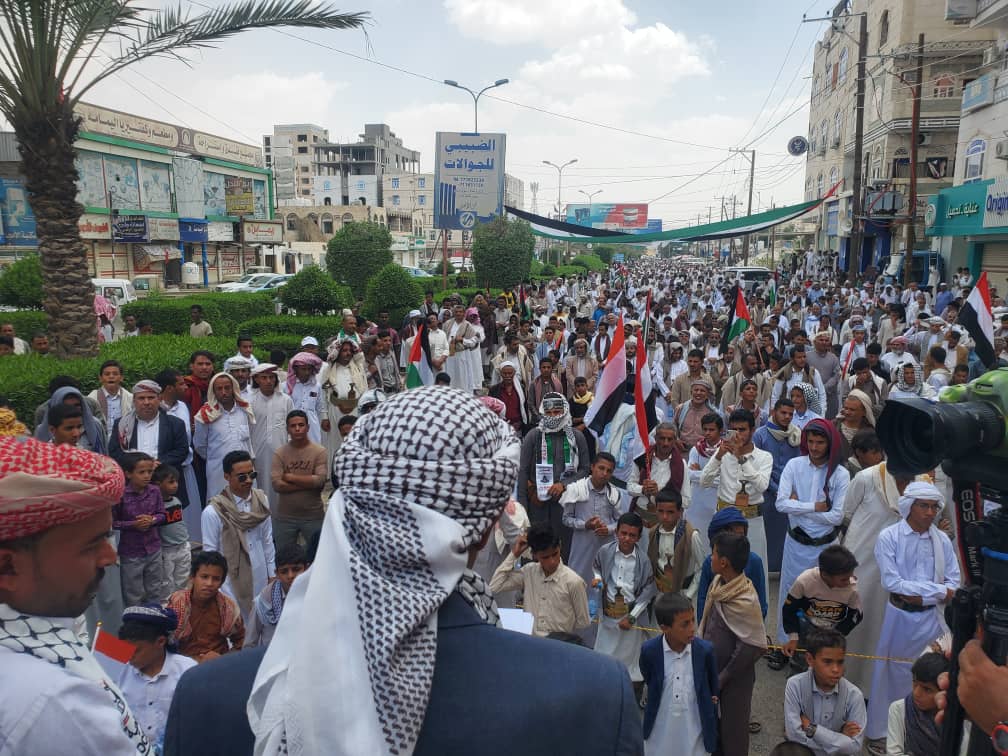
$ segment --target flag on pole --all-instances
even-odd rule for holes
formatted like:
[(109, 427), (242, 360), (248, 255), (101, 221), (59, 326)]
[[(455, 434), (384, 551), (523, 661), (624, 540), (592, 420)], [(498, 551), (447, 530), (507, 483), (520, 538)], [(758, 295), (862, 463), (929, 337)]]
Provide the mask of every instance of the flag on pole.
[(433, 385), (434, 381), (434, 375), (429, 356), (430, 352), (428, 332), (425, 325), (421, 325), (414, 339), (410, 350), (406, 381), (407, 388), (414, 388)]
[(728, 304), (729, 314), (729, 321), (725, 329), (720, 346), (720, 353), (724, 354), (730, 344), (752, 326), (752, 319), (745, 301), (744, 292), (737, 283), (732, 290)]
[(768, 282), (766, 295), (767, 305), (768, 309), (772, 309), (777, 303), (777, 273), (774, 272)]
[(627, 371), (623, 317), (621, 312), (605, 366), (598, 379), (594, 397), (585, 415), (584, 424), (600, 436), (607, 425), (612, 419), (623, 402), (626, 391)]
[[(650, 289), (648, 293), (641, 334), (637, 347), (636, 356), (635, 387), (635, 438), (632, 443), (634, 448), (633, 457), (647, 453), (650, 447), (649, 434), (656, 421), (652, 396), (653, 386), (647, 347), (651, 323), (652, 293)], [(646, 474), (650, 477), (649, 469)]]
[(104, 631), (100, 625), (96, 628), (92, 651), (99, 664), (112, 681), (118, 681), (122, 672), (134, 654), (136, 647), (132, 644)]
[(523, 282), (520, 286), (519, 297), (519, 315), (520, 319), (525, 319), (532, 316), (528, 307), (526, 296), (525, 284)]
[(961, 309), (958, 318), (958, 323), (965, 327), (975, 343), (974, 349), (977, 355), (986, 367), (991, 368), (996, 365), (997, 359), (994, 349), (994, 332), (991, 302), (986, 272), (983, 272)]

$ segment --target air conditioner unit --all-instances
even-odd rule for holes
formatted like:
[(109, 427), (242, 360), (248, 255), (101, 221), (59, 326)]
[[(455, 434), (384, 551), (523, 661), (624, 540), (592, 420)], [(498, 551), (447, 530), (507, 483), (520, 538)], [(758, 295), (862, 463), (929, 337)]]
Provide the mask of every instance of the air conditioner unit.
[(1008, 140), (1001, 140), (995, 144), (995, 157), (998, 159), (1008, 160)]
[(932, 144), (932, 135), (928, 133), (918, 133), (918, 146), (926, 146)]

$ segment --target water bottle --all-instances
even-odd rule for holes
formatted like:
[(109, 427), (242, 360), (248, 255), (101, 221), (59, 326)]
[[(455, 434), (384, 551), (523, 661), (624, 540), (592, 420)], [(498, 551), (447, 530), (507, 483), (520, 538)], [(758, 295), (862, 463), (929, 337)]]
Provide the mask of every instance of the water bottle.
[(588, 588), (588, 604), (590, 617), (594, 620), (598, 619), (600, 607), (601, 593), (599, 586), (592, 586)]

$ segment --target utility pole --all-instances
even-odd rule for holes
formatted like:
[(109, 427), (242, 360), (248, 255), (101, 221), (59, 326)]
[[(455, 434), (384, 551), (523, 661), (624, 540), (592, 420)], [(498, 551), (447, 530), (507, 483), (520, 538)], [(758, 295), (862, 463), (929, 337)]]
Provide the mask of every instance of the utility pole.
[(853, 283), (860, 274), (864, 228), (863, 209), (864, 190), (863, 185), (863, 158), (864, 116), (866, 81), (866, 63), (868, 39), (867, 22), (867, 14), (861, 12), (859, 22), (855, 113), (856, 117), (855, 125), (852, 188), (852, 215), (853, 225), (849, 240), (848, 279)]
[[(771, 227), (769, 240), (770, 254), (770, 269), (772, 273), (775, 269), (775, 259), (774, 261), (775, 250), (776, 224)], [(773, 209), (775, 209), (775, 205), (772, 198), (771, 203)]]
[(913, 98), (910, 145), (910, 177), (908, 211), (909, 216), (906, 233), (903, 286), (908, 286), (911, 280), (913, 252), (916, 241), (915, 234), (917, 195), (917, 172), (920, 114), (923, 85), (923, 60), (925, 36), (922, 32), (918, 40), (918, 47), (915, 84), (913, 90)]
[[(754, 187), (754, 174), (756, 154), (755, 150), (748, 151), (737, 149), (732, 149), (731, 152), (739, 153), (746, 157), (750, 163), (750, 170), (747, 215), (752, 215), (752, 203)], [(743, 264), (748, 266), (749, 254), (750, 234), (747, 233), (744, 237), (743, 243), (744, 247), (743, 252)]]

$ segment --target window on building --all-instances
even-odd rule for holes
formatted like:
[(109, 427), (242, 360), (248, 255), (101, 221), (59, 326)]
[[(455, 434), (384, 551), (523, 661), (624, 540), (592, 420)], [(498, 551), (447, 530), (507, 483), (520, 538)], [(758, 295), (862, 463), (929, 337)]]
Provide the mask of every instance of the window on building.
[(308, 214), (308, 220), (317, 226), (319, 225), (319, 219), (317, 215), (313, 213)]
[(426, 184), (426, 182), (425, 177), (419, 177), (417, 180), (417, 184), (418, 188), (423, 189), (425, 188)]
[(833, 137), (835, 143), (839, 144), (841, 138), (842, 126), (842, 122), (840, 110), (836, 110), (834, 118), (834, 133)]
[(328, 214), (322, 215), (321, 229), (324, 234), (334, 234), (334, 221), (332, 216)]
[(290, 231), (297, 231), (297, 215), (291, 213), (286, 216), (286, 229)]
[(839, 181), (839, 170), (835, 165), (830, 172), (829, 180), (829, 184), (831, 188), (836, 185)]
[(823, 120), (820, 126), (822, 145), (822, 147), (824, 150), (828, 148), (829, 142), (829, 124), (827, 120)]
[(400, 181), (399, 177), (391, 177), (391, 188), (396, 190), (400, 188)]
[(399, 206), (400, 204), (400, 196), (398, 195), (393, 195), (392, 198), (392, 202), (393, 206)]
[(831, 91), (834, 91), (837, 87), (839, 75), (839, 62), (837, 62), (832, 65)]
[(271, 145), (271, 137), (269, 136), (264, 136), (264, 145), (268, 147)]
[(297, 149), (298, 154), (307, 154), (308, 150), (309, 149), (305, 146), (299, 146)]
[(309, 140), (307, 140), (307, 135), (305, 134), (300, 134), (296, 136), (296, 141), (300, 143), (305, 143)]
[(892, 178), (897, 179), (908, 179), (910, 176), (910, 162), (909, 158), (901, 157), (899, 158), (894, 158), (892, 164)]
[(817, 179), (817, 197), (822, 197), (824, 190), (824, 177), (822, 173), (819, 173)]
[(301, 179), (301, 183), (304, 184), (310, 184), (312, 180), (308, 177), (302, 177)]
[(816, 130), (814, 126), (810, 127), (809, 140), (810, 147), (809, 152), (809, 157), (816, 152), (817, 143), (816, 140)]
[(844, 84), (847, 78), (848, 60), (849, 55), (847, 47), (840, 52), (838, 63), (838, 80), (839, 84)]
[(880, 47), (886, 43), (888, 39), (889, 29), (889, 10), (884, 10), (881, 15), (879, 23), (879, 45)]
[(352, 213), (344, 213), (341, 219), (342, 223), (346, 224), (354, 221), (354, 217)]
[(419, 195), (418, 198), (418, 205), (421, 206), (425, 206), (426, 204), (426, 196), (424, 195)]
[(969, 183), (980, 181), (983, 177), (984, 162), (986, 147), (986, 141), (981, 139), (977, 139), (970, 142), (967, 148), (965, 162), (964, 183)]
[(957, 83), (955, 76), (948, 74), (942, 74), (935, 78), (933, 88), (933, 98), (953, 98), (956, 94)]
[(820, 85), (820, 80), (818, 75), (815, 75), (813, 79), (811, 94), (811, 100), (814, 104), (819, 93)]
[(437, 240), (437, 231), (435, 230), (430, 230), (428, 234), (428, 240), (433, 242)]
[(331, 206), (332, 202), (332, 198), (328, 196), (327, 195), (324, 199), (323, 204), (326, 206)]
[(806, 199), (811, 199), (812, 185), (812, 177), (807, 178), (805, 187)]

